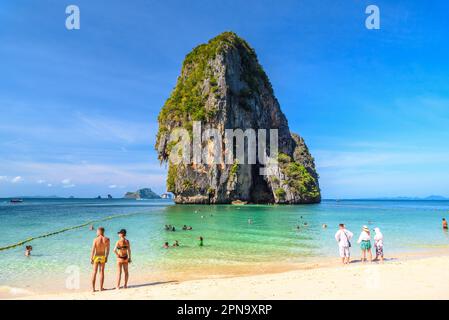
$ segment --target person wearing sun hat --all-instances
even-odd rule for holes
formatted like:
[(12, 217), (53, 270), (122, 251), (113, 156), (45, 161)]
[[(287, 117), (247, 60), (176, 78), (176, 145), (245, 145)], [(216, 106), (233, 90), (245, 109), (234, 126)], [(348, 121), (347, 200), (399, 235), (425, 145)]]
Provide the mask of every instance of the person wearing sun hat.
[(361, 257), (362, 262), (365, 262), (368, 254), (369, 260), (371, 262), (372, 262), (371, 241), (371, 236), (369, 228), (365, 225), (364, 227), (363, 225), (362, 231), (357, 242), (358, 244), (359, 242), (362, 252), (362, 259)]
[(380, 228), (376, 227), (377, 228), (374, 228), (375, 233), (374, 240), (374, 245), (376, 256), (374, 260), (376, 261), (380, 258), (381, 263), (383, 263), (384, 259), (383, 244), (383, 235), (381, 231), (380, 232)]

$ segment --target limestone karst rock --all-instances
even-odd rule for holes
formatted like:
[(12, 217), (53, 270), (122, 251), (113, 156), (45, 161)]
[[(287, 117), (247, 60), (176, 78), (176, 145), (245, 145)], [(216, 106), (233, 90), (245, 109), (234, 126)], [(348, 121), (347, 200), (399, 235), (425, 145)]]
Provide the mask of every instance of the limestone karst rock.
[[(299, 136), (290, 132), (287, 120), (274, 94), (270, 81), (259, 63), (255, 52), (245, 41), (232, 32), (225, 32), (197, 47), (186, 56), (176, 86), (164, 105), (158, 117), (159, 129), (155, 146), (161, 161), (168, 162), (167, 190), (175, 195), (175, 203), (186, 203), (209, 204), (230, 203), (235, 200), (247, 201), (251, 203), (318, 203), (321, 199), (318, 177), (313, 159), (303, 139)], [(202, 130), (217, 129), (224, 138), (226, 129), (278, 129), (278, 153), (275, 155), (279, 162), (277, 169), (269, 171), (269, 175), (259, 175), (262, 163), (248, 164), (236, 162), (229, 164), (174, 164), (168, 161), (173, 145), (169, 135), (175, 128), (185, 128), (191, 135), (194, 121), (201, 121)], [(207, 151), (208, 141), (202, 141), (202, 145)]]

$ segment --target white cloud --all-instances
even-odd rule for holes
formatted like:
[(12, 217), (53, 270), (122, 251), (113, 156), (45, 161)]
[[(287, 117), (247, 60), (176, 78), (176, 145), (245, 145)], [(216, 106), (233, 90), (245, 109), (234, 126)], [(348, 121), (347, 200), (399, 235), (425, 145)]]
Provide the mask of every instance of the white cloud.
[(46, 181), (41, 179), (39, 180), (37, 180), (38, 185), (39, 184), (43, 184), (47, 182)]
[(47, 187), (52, 187), (54, 185), (50, 184), (47, 184)]
[(445, 150), (435, 151), (427, 150), (422, 147), (417, 148), (400, 146), (371, 146), (365, 143), (366, 149), (361, 147), (356, 150), (343, 150), (339, 151), (315, 150), (314, 154), (318, 171), (320, 175), (320, 184), (324, 197), (332, 197), (343, 198), (352, 197), (356, 198), (363, 197), (409, 195), (414, 196), (426, 196), (430, 194), (436, 194), (447, 195), (447, 191), (449, 175), (449, 152)]
[(351, 168), (351, 169), (363, 167), (372, 168), (383, 166), (406, 165), (424, 165), (445, 164), (449, 162), (449, 152), (445, 151), (438, 152), (406, 151), (399, 152), (386, 150), (354, 151), (325, 151), (319, 150), (314, 153), (318, 169), (331, 168)]
[(108, 186), (108, 188), (113, 189), (123, 189), (127, 187), (124, 185), (120, 185), (112, 184)]
[(21, 176), (17, 176), (10, 181), (13, 183), (18, 183), (24, 180), (23, 179)]
[(63, 186), (63, 188), (72, 188), (76, 186), (76, 185), (71, 182), (71, 179), (65, 178), (67, 179), (63, 179), (61, 182)]
[(148, 142), (148, 137), (155, 136), (155, 123), (137, 122), (126, 121), (100, 117), (89, 116), (79, 113), (77, 115), (80, 121), (80, 129), (86, 134), (97, 139), (105, 140), (120, 141), (128, 144)]
[[(166, 168), (158, 163), (144, 162), (140, 162), (124, 164), (99, 164), (91, 163), (87, 164), (54, 162), (31, 162), (9, 161), (0, 161), (0, 172), (5, 172), (14, 169), (15, 172), (20, 172), (29, 179), (35, 182), (44, 176), (47, 181), (58, 181), (61, 187), (74, 184), (81, 190), (86, 186), (90, 186), (101, 187), (113, 185), (117, 186), (116, 190), (126, 188), (130, 186), (135, 187), (142, 187), (147, 186), (157, 190), (165, 191), (166, 173)], [(76, 177), (76, 181), (73, 181), (70, 177)], [(56, 187), (55, 182), (52, 187)]]
[(0, 176), (0, 181), (6, 181), (7, 179), (7, 177), (5, 176)]

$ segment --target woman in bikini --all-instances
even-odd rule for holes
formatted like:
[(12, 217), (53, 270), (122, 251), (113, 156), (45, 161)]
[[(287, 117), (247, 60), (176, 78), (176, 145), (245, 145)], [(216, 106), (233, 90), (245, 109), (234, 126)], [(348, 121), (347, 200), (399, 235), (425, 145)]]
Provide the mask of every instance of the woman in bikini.
[(123, 229), (118, 232), (119, 238), (115, 246), (114, 251), (117, 257), (118, 274), (117, 275), (117, 289), (120, 289), (120, 286), (122, 271), (123, 270), (125, 278), (124, 281), (124, 288), (127, 288), (128, 280), (129, 276), (128, 269), (128, 264), (131, 263), (131, 253), (130, 242), (126, 238), (126, 231), (127, 230)]

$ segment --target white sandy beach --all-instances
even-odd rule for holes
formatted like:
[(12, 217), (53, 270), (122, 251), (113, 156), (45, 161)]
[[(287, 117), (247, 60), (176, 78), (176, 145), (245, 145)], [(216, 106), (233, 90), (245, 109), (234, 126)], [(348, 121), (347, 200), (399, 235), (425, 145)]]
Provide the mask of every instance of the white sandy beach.
[(81, 292), (43, 295), (37, 294), (25, 297), (25, 299), (171, 299), (322, 299), (449, 299), (449, 255), (418, 258), (395, 259), (381, 264), (363, 264), (357, 261), (348, 266), (335, 265), (325, 266), (280, 273), (259, 275), (170, 282), (162, 283), (132, 283), (130, 288), (118, 290), (107, 290), (103, 292)]

